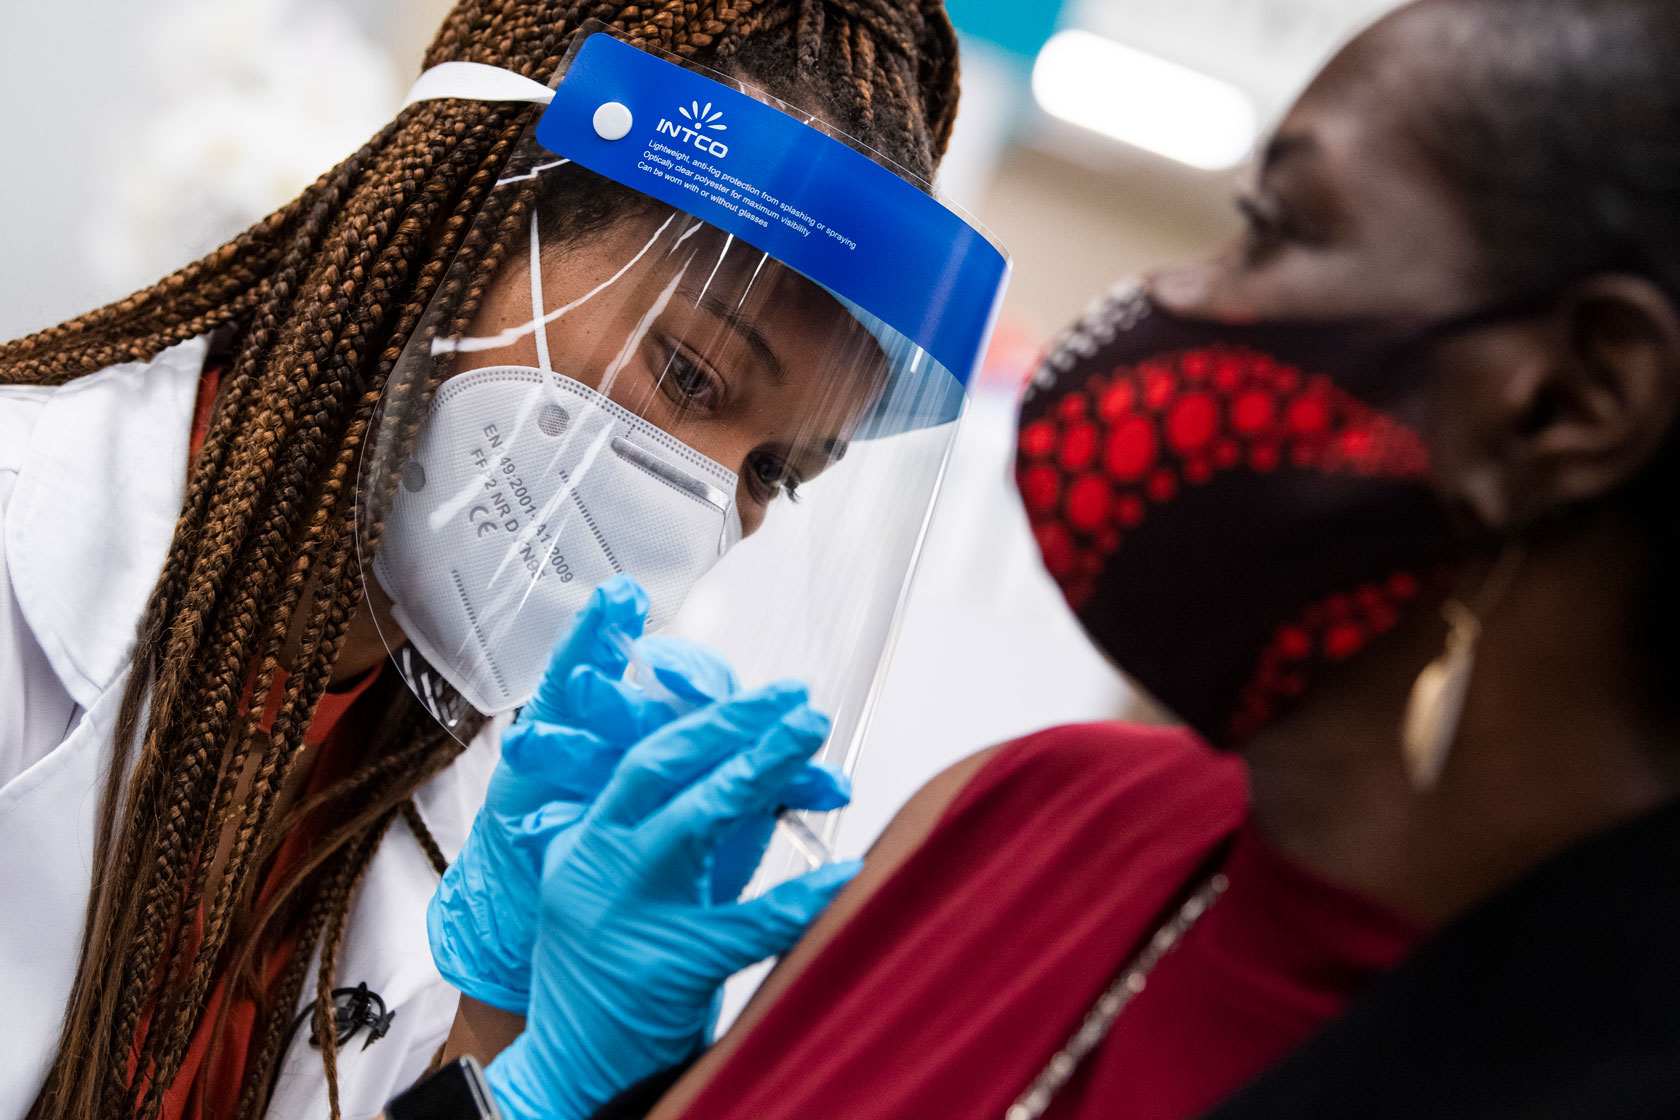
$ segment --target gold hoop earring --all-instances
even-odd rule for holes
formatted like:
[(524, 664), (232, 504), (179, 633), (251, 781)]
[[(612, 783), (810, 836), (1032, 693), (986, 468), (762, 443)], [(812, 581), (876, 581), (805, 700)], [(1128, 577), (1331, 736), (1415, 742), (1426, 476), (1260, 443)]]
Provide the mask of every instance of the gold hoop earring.
[[(1437, 785), (1457, 736), (1475, 666), (1482, 625), (1479, 615), (1458, 599), (1451, 599), (1441, 607), (1448, 629), (1444, 651), (1419, 673), (1410, 694), (1401, 725), (1401, 743), (1408, 776), (1415, 790), (1426, 793)], [(1506, 595), (1525, 554), (1520, 544), (1508, 547), (1477, 596), (1483, 617)]]

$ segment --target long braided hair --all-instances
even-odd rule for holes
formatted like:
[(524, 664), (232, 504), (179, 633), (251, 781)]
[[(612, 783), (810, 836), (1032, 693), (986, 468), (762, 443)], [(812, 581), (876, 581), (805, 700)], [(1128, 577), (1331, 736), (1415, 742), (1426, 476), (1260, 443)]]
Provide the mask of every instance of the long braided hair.
[[(193, 463), (173, 542), (141, 623), (104, 796), (87, 930), (58, 1048), (33, 1112), (41, 1120), (156, 1115), (204, 1015), (205, 996), (222, 970), (253, 977), (251, 962), (282, 953), (280, 981), (259, 995), (259, 1010), (237, 1115), (263, 1114), (312, 958), (320, 952), (314, 1022), (336, 1117), (337, 1083), (330, 996), (350, 899), (388, 827), (400, 815), (436, 864), (442, 861), (409, 798), (457, 755), (456, 744), (403, 688), (384, 689), (372, 739), (348, 778), (287, 812), (276, 811), (362, 595), (353, 475), (389, 374), (435, 293), (455, 282), (447, 266), (486, 226), (475, 221), (535, 112), (533, 107), (437, 100), (414, 105), (295, 200), (221, 248), (144, 291), (0, 348), (0, 382), (50, 386), (214, 331), (230, 357), (208, 433)], [(813, 110), (909, 170), (929, 179), (949, 137), (956, 109), (956, 38), (938, 0), (461, 0), (446, 19), (424, 62), (483, 61), (547, 82), (582, 24), (597, 19), (631, 41), (708, 63)], [(253, 906), (263, 867), (304, 812), (325, 813), (329, 826), (261, 914)], [(268, 695), (280, 696), (268, 731), (246, 714)], [(493, 271), (500, 249), (479, 245), (480, 279)], [(299, 650), (277, 688), (282, 650)]]

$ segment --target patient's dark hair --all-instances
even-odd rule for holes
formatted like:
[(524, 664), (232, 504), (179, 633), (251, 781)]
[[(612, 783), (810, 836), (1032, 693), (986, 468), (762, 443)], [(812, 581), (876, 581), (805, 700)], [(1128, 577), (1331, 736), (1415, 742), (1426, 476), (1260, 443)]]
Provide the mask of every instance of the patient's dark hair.
[[(192, 465), (176, 533), (142, 623), (103, 803), (84, 943), (56, 1054), (32, 1113), (42, 1120), (154, 1117), (205, 1017), (205, 998), (216, 975), (249, 979), (272, 952), (281, 958), (277, 986), (246, 985), (261, 1001), (237, 1116), (263, 1113), (312, 957), (321, 952), (312, 1034), (321, 1042), (333, 1115), (339, 1111), (330, 997), (350, 900), (386, 830), (400, 814), (436, 865), (443, 859), (409, 798), (460, 749), (402, 688), (380, 681), (374, 735), (347, 778), (288, 814), (275, 812), (362, 595), (352, 491), (357, 460), (392, 367), (436, 292), (466, 316), (504, 255), (506, 223), (474, 222), (535, 112), (531, 106), (436, 100), (413, 105), (295, 200), (218, 250), (144, 291), (0, 348), (0, 383), (52, 385), (215, 331), (227, 363), (207, 437)], [(449, 14), (424, 60), (488, 62), (548, 82), (585, 21), (598, 19), (632, 42), (705, 62), (809, 108), (914, 173), (930, 179), (949, 138), (956, 107), (956, 39), (939, 0), (461, 0)], [(263, 868), (307, 809), (326, 822), (303, 861), (261, 909), (255, 905)], [(260, 728), (246, 709), (271, 690), (279, 696), (271, 731)], [(301, 650), (280, 686), (279, 655), (290, 638)], [(476, 264), (465, 276), (446, 267), (459, 252)]]
[[(1456, 188), (1484, 245), (1489, 282), (1508, 296), (1543, 292), (1599, 271), (1646, 276), (1680, 307), (1680, 4), (1673, 0), (1428, 0), (1433, 35), (1427, 62), (1433, 81), (1418, 83), (1418, 141)], [(1672, 700), (1680, 673), (1680, 580), (1680, 519), (1675, 513), (1680, 490), (1680, 434), (1671, 434), (1668, 445), (1623, 497), (1658, 559), (1642, 640), (1655, 694)]]
[(1667, 0), (1447, 0), (1432, 6), (1447, 10), (1435, 24), (1431, 73), (1446, 80), (1427, 84), (1420, 93), (1425, 125), (1418, 133), (1427, 150), (1458, 187), (1485, 242), (1495, 281), (1514, 290), (1530, 290), (1597, 271), (1624, 270), (1646, 274), (1680, 303), (1680, 5)]

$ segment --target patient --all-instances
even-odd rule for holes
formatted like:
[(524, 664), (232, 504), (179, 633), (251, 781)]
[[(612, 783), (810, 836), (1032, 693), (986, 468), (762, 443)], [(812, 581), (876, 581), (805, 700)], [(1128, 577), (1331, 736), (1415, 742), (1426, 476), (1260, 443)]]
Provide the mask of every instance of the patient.
[(1421, 0), (1360, 35), (1315, 81), (1267, 145), (1241, 241), (1212, 261), (1160, 273), (1078, 324), (1048, 357), (1023, 405), (1018, 479), (1044, 561), (1094, 640), (1190, 728), (1164, 731), (1114, 724), (1050, 730), (965, 760), (915, 795), (855, 880), (761, 989), (735, 1028), (688, 1069), (647, 1081), (604, 1113), (658, 1118), (1033, 1117), (1659, 1116), (1680, 1111), (1680, 903), (1680, 714), (1675, 705), (1674, 494), (1680, 373), (1680, 11), (1664, 0)]

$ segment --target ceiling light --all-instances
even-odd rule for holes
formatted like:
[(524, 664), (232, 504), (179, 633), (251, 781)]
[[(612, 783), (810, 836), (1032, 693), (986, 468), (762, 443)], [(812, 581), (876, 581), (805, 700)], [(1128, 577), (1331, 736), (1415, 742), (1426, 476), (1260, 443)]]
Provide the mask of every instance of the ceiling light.
[(1259, 116), (1253, 101), (1240, 87), (1087, 31), (1066, 29), (1052, 37), (1039, 52), (1031, 78), (1036, 102), (1052, 116), (1199, 169), (1224, 170), (1243, 162), (1251, 151), (1259, 133)]

